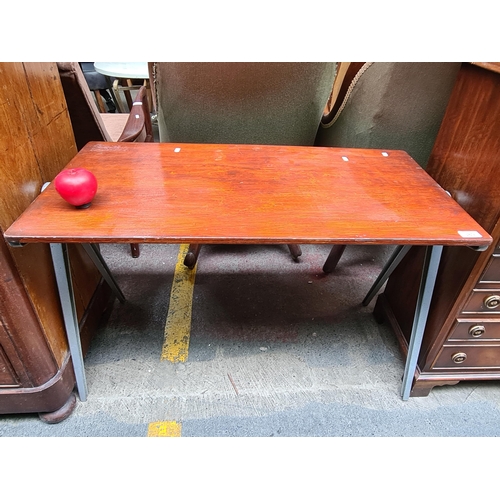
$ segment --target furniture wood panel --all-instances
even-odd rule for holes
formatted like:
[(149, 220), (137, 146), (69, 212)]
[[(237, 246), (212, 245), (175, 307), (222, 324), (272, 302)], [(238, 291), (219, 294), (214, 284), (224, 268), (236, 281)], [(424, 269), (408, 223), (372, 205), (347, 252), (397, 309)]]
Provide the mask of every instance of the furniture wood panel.
[[(0, 344), (0, 386), (7, 387), (19, 387), (20, 383), (9, 361)], [(2, 325), (0, 328), (4, 329)]]
[(0, 287), (2, 300), (0, 305), (1, 321), (3, 326), (1, 343), (23, 385), (33, 386), (44, 382), (55, 375), (57, 371), (57, 363), (51, 352), (47, 341), (42, 334), (42, 329), (31, 303), (29, 295), (26, 290), (22, 279), (17, 271), (12, 258), (4, 241), (0, 241), (0, 270), (2, 281)]
[[(412, 392), (412, 396), (426, 396), (434, 385), (454, 384), (462, 380), (500, 379), (500, 368), (498, 364), (498, 344), (490, 342), (498, 338), (498, 322), (500, 318), (497, 307), (487, 308), (483, 300), (500, 294), (500, 280), (498, 250), (500, 235), (500, 178), (498, 171), (500, 164), (500, 84), (499, 63), (462, 64), (460, 72), (426, 170), (478, 222), (492, 235), (494, 243), (486, 252), (479, 253), (463, 248), (448, 248), (444, 250)], [(388, 319), (397, 335), (403, 350), (407, 349), (418, 284), (418, 277), (422, 267), (422, 250), (414, 247), (388, 281), (385, 292), (378, 298), (374, 313), (380, 319)], [(461, 363), (451, 361), (450, 352), (455, 355), (456, 341), (465, 340), (467, 360)], [(486, 327), (486, 332), (480, 337), (471, 336), (467, 330), (474, 325)], [(409, 288), (410, 293), (401, 293)]]
[(470, 63), (489, 70), (495, 72), (500, 73), (500, 62), (473, 62), (475, 63)]
[[(2, 237), (0, 244), (0, 272), (3, 279), (0, 285), (0, 348), (2, 354), (0, 364), (0, 413), (35, 412), (52, 412), (64, 405), (72, 396), (74, 377), (66, 339), (48, 244), (39, 244), (21, 248), (7, 248)], [(0, 184), (0, 234), (29, 206), (39, 193), (44, 182), (50, 182), (77, 152), (58, 73), (55, 63), (0, 63), (0, 173), (2, 180)], [(90, 260), (79, 248), (73, 248), (74, 285), (77, 292), (77, 307), (79, 319), (84, 320), (83, 335), (88, 336), (94, 333), (85, 325), (90, 317), (95, 330), (95, 317), (99, 318), (110, 295), (108, 286), (101, 286), (100, 276)], [(86, 338), (83, 345), (88, 346)]]
[(482, 276), (477, 284), (477, 288), (500, 288), (500, 255), (493, 255), (493, 256), (488, 263)]

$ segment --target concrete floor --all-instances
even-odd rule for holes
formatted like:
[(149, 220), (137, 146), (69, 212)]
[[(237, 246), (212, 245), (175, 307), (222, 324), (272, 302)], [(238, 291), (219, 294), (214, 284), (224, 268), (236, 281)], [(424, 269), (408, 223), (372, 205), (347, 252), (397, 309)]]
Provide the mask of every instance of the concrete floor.
[(161, 361), (166, 319), (170, 307), (180, 307), (170, 297), (175, 267), (179, 254), (179, 245), (142, 245), (139, 259), (131, 258), (128, 245), (102, 245), (102, 252), (128, 300), (123, 305), (117, 301), (94, 339), (85, 361), (89, 396), (66, 421), (51, 426), (34, 415), (0, 415), (0, 437), (41, 436), (147, 437), (157, 428), (184, 437), (300, 437), (361, 437), (500, 436), (500, 394), (498, 382), (461, 383), (455, 386), (434, 388), (428, 397), (401, 401), (400, 392), (404, 361), (393, 334), (387, 325), (377, 325), (372, 316), (373, 303), (366, 307), (359, 305), (391, 252), (392, 247), (348, 247), (335, 273), (325, 276), (320, 272), (330, 247), (305, 244), (299, 264), (292, 260), (286, 246), (204, 246), (195, 275), (188, 359), (184, 362)]

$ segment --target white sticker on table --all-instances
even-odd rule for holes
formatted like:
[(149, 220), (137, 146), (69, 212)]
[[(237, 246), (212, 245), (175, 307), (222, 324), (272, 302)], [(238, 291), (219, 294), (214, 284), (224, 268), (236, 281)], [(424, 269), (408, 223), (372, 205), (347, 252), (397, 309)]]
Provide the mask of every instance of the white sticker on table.
[(459, 235), (463, 237), (464, 238), (475, 238), (482, 237), (482, 236), (479, 232), (475, 231), (458, 231)]

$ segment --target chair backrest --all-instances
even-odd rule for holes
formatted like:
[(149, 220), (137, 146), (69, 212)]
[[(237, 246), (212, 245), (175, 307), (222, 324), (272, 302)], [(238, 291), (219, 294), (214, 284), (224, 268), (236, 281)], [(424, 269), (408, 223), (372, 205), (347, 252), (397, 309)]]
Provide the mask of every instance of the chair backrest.
[(149, 108), (147, 90), (145, 86), (141, 86), (134, 99), (131, 112), (130, 112), (126, 123), (117, 141), (120, 142), (154, 142), (154, 136)]
[(112, 139), (107, 131), (79, 64), (76, 62), (57, 62), (60, 77), (65, 96), (78, 150), (90, 141), (111, 141)]
[(322, 146), (399, 149), (404, 150), (420, 165), (425, 168), (442, 121), (461, 63), (405, 63), (390, 63), (377, 62), (373, 63), (340, 63), (338, 73), (339, 78), (334, 85), (334, 94), (324, 117), (316, 139), (316, 145)]
[(322, 114), (333, 84), (337, 63), (261, 63), (217, 62), (213, 63), (152, 63), (152, 88), (156, 94), (156, 101), (160, 141), (167, 142), (232, 143), (302, 145), (313, 145)]

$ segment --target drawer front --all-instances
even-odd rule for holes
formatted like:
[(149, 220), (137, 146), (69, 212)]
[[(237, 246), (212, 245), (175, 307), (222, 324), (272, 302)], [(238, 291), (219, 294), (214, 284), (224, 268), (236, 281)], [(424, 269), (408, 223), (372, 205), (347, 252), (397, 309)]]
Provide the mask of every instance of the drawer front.
[(479, 346), (461, 345), (448, 346), (444, 347), (442, 351), (436, 360), (432, 368), (435, 370), (443, 369), (450, 370), (474, 370), (483, 369), (487, 370), (496, 369), (500, 369), (500, 345), (483, 345)]
[(500, 290), (500, 255), (494, 255), (490, 260), (487, 265), (484, 272), (479, 281), (477, 287), (482, 289), (486, 288), (491, 289), (496, 289)]
[(488, 289), (490, 290), (481, 290), (475, 289), (466, 305), (464, 306), (463, 313), (467, 313), (490, 314), (494, 315), (500, 313), (500, 290)]
[(500, 341), (500, 318), (496, 320), (483, 319), (479, 321), (467, 319), (458, 319), (448, 339), (449, 342), (458, 341), (463, 341), (465, 340), (472, 341), (496, 340)]

